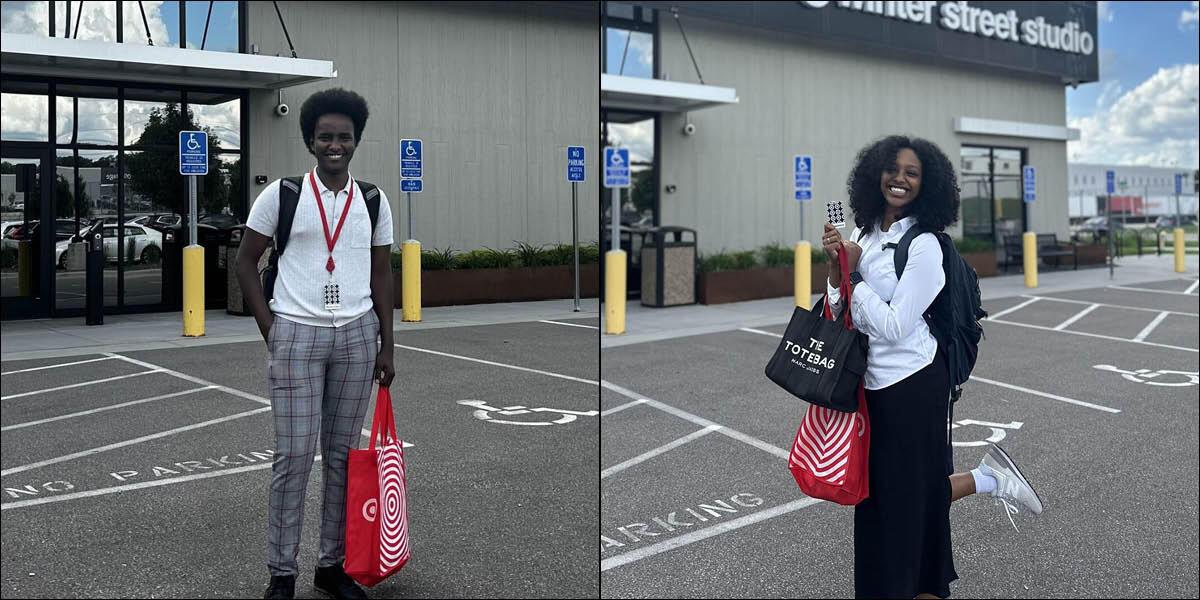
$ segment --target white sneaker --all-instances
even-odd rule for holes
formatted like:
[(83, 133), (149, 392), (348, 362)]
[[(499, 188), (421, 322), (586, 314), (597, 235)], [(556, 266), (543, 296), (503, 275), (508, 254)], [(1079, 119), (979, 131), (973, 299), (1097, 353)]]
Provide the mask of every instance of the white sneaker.
[(1022, 505), (1034, 514), (1041, 514), (1043, 508), (1039, 497), (1008, 454), (995, 444), (990, 444), (979, 466), (980, 471), (996, 479), (996, 487), (991, 494), (997, 501), (1005, 506), (1007, 515), (1016, 530), (1016, 525), (1011, 516), (1020, 511), (1015, 504)]

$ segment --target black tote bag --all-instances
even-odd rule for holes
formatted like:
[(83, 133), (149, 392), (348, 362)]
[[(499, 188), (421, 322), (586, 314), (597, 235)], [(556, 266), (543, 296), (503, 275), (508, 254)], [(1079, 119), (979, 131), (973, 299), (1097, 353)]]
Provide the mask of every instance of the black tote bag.
[(839, 266), (842, 272), (841, 292), (844, 319), (834, 320), (823, 296), (812, 311), (797, 306), (780, 343), (765, 369), (767, 377), (793, 395), (814, 405), (845, 412), (856, 412), (859, 407), (857, 391), (867, 368), (867, 337), (853, 328), (850, 307), (852, 287), (849, 283), (848, 266), (844, 253), (839, 253)]

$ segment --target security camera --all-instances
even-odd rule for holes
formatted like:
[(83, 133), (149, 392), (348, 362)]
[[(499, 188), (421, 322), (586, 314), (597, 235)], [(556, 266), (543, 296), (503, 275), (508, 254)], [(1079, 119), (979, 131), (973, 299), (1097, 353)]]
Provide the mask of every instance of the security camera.
[(695, 134), (697, 129), (695, 124), (689, 122), (689, 123), (685, 124), (681, 132), (686, 136), (690, 136)]
[(285, 103), (278, 103), (274, 110), (276, 115), (282, 117), (289, 115), (290, 110), (289, 106)]

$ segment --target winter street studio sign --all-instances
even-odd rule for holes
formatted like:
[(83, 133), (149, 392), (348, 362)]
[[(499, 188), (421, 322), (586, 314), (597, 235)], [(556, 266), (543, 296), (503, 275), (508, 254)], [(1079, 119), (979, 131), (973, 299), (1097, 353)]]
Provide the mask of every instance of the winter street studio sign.
[(1022, 75), (1051, 78), (1065, 84), (1080, 84), (1099, 80), (1099, 51), (1097, 3), (1068, 1), (990, 1), (986, 2), (950, 1), (788, 1), (748, 0), (736, 2), (676, 0), (672, 2), (631, 2), (667, 13), (674, 7), (683, 20), (701, 20), (760, 31), (781, 33), (793, 43), (826, 46), (835, 49), (930, 63), (943, 63), (1004, 70)]
[(801, 3), (811, 8), (824, 8), (830, 4), (839, 8), (927, 25), (931, 25), (935, 16), (940, 27), (947, 30), (1056, 50), (1092, 56), (1095, 49), (1095, 40), (1091, 34), (1083, 30), (1081, 23), (1070, 21), (1057, 25), (1050, 23), (1043, 17), (1020, 19), (1016, 10), (996, 11), (972, 6), (965, 0), (954, 2), (916, 1), (806, 1)]

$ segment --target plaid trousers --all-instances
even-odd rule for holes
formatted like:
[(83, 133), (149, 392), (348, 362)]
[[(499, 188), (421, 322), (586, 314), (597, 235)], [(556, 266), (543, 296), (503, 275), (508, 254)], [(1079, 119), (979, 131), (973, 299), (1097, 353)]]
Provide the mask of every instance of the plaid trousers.
[(370, 402), (379, 328), (378, 319), (373, 310), (341, 327), (310, 326), (276, 317), (268, 335), (270, 396), (274, 420), (275, 448), (269, 497), (268, 536), (268, 568), (271, 575), (298, 575), (297, 558), (302, 530), (307, 482), (312, 469), (319, 431), (323, 461), (323, 501), (320, 545), (317, 566), (324, 567), (340, 564), (345, 554), (345, 494), (348, 449), (357, 447), (365, 414)]

